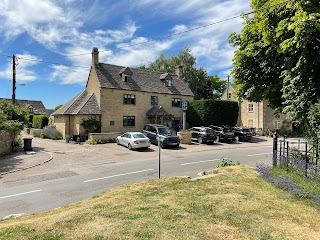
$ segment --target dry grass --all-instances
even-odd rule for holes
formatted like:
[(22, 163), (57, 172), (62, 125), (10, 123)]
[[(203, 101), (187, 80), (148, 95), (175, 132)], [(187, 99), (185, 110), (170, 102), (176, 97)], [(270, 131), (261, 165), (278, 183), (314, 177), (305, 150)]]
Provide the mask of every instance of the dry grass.
[(124, 186), (112, 190), (88, 200), (46, 213), (21, 217), (17, 219), (0, 221), (0, 239), (42, 239), (89, 239), (93, 240), (114, 239), (179, 239), (187, 240), (198, 239), (298, 239), (320, 239), (320, 215), (318, 211), (305, 201), (300, 200), (277, 188), (260, 178), (252, 168), (240, 166), (221, 169), (228, 174), (220, 174), (214, 177), (191, 181), (185, 178), (171, 178)]

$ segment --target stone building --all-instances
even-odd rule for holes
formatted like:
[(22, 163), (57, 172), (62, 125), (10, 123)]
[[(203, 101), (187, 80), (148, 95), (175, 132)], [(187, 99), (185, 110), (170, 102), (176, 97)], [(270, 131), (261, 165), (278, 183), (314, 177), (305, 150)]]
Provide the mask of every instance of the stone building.
[(229, 88), (224, 92), (221, 98), (222, 100), (239, 101), (239, 112), (237, 124), (239, 126), (241, 126), (255, 129), (256, 131), (281, 129), (290, 130), (292, 129), (292, 123), (288, 116), (284, 114), (276, 115), (275, 114), (274, 110), (269, 107), (267, 102), (251, 102), (245, 99), (239, 100), (234, 92), (236, 90), (236, 86), (233, 84), (229, 84)]
[[(28, 100), (16, 99), (15, 101), (15, 105), (21, 108), (22, 108), (26, 109), (29, 114), (38, 115), (50, 115), (52, 112), (52, 110), (48, 109), (47, 110), (42, 102), (43, 101), (33, 100)], [(0, 98), (0, 101), (3, 100), (7, 102), (12, 103), (12, 99), (6, 98)]]
[(155, 71), (150, 71), (138, 68), (133, 68), (102, 63), (99, 62), (99, 52), (97, 48), (93, 48), (92, 53), (92, 64), (86, 86), (83, 92), (76, 96), (67, 103), (52, 114), (54, 118), (54, 123), (56, 127), (64, 136), (84, 133), (81, 123), (83, 119), (94, 118), (100, 120), (102, 125), (101, 133), (136, 131), (142, 131), (143, 127), (145, 123), (157, 123), (166, 125), (171, 127), (177, 124), (182, 124), (182, 118), (183, 112), (181, 108), (182, 101), (192, 101), (194, 96), (192, 92), (185, 81), (182, 76), (182, 67), (178, 67), (175, 74), (163, 73)]

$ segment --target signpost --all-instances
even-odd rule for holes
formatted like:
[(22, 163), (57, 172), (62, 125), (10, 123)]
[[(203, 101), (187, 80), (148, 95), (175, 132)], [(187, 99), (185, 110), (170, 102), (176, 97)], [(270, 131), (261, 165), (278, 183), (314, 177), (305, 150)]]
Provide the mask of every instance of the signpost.
[(183, 131), (186, 131), (186, 112), (188, 108), (188, 102), (186, 101), (182, 101), (183, 118)]

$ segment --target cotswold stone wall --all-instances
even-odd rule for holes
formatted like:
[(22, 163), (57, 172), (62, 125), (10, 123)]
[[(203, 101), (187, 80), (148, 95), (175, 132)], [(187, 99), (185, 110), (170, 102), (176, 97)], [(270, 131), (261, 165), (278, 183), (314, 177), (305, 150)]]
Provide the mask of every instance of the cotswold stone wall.
[(0, 131), (0, 156), (3, 155), (7, 154), (11, 152), (11, 144), (13, 140), (13, 138), (12, 134), (6, 131)]

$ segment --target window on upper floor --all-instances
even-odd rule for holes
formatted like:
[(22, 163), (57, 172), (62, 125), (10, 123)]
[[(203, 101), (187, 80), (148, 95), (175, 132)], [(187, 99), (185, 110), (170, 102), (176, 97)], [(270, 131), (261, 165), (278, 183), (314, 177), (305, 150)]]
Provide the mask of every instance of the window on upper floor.
[(124, 94), (123, 97), (123, 103), (126, 104), (136, 104), (136, 99), (134, 94)]
[(135, 116), (123, 116), (123, 126), (126, 127), (135, 127)]
[(280, 129), (281, 127), (281, 121), (279, 120), (275, 120), (275, 129)]
[(123, 73), (122, 78), (122, 80), (125, 82), (131, 82), (131, 76), (125, 75)]
[(248, 106), (248, 112), (254, 112), (254, 107), (253, 103), (249, 103)]
[(181, 99), (179, 98), (172, 98), (172, 107), (181, 107)]
[(172, 85), (172, 79), (166, 79), (165, 82), (165, 86), (167, 87), (171, 87)]
[(151, 96), (151, 105), (156, 106), (158, 105), (158, 96)]
[(30, 114), (34, 113), (34, 108), (31, 106), (29, 106), (28, 109), (29, 113), (32, 113)]

